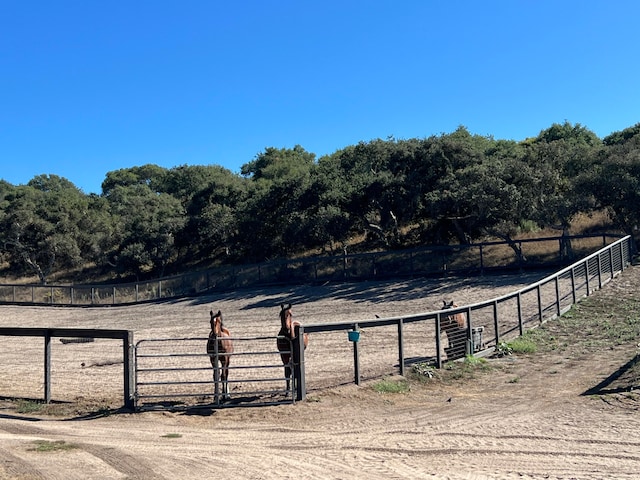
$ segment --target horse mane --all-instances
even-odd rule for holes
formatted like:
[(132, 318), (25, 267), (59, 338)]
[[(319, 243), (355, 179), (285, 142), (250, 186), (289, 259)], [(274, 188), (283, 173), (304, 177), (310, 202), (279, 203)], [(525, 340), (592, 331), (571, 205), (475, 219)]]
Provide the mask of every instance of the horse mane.
[(281, 305), (281, 309), (280, 316), (281, 320), (284, 321), (287, 310), (288, 311), (292, 308), (292, 304), (291, 303), (287, 304), (282, 303)]

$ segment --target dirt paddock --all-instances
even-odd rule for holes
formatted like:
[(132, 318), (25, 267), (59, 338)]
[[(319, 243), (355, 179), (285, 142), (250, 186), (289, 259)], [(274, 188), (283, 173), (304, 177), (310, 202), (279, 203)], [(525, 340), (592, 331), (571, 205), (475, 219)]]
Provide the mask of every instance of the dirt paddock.
[[(69, 407), (66, 414), (59, 416), (16, 412), (16, 402), (6, 398), (0, 405), (0, 478), (31, 479), (162, 479), (216, 477), (251, 479), (352, 479), (393, 478), (486, 479), (500, 478), (625, 479), (640, 478), (640, 415), (634, 394), (595, 396), (582, 395), (629, 361), (629, 349), (617, 348), (602, 354), (567, 357), (561, 353), (545, 356), (509, 357), (493, 360), (501, 367), (462, 383), (413, 383), (411, 391), (401, 394), (377, 393), (370, 387), (386, 372), (382, 366), (371, 369), (360, 386), (353, 385), (348, 359), (348, 344), (337, 347), (331, 337), (313, 337), (308, 351), (310, 389), (306, 401), (291, 405), (126, 413), (116, 411), (122, 400), (118, 342), (97, 340), (92, 343), (54, 345), (53, 400)], [(58, 327), (131, 329), (137, 339), (207, 336), (209, 309), (223, 310), (226, 325), (238, 336), (273, 335), (277, 332), (279, 303), (293, 302), (296, 319), (306, 323), (354, 321), (437, 310), (444, 299), (466, 304), (497, 297), (540, 279), (541, 275), (483, 277), (475, 279), (413, 280), (250, 290), (157, 304), (106, 308), (0, 307), (0, 325), (10, 327)], [(0, 340), (0, 396), (38, 399), (42, 394), (42, 339), (4, 338)], [(636, 266), (622, 273), (595, 295), (612, 297), (639, 291), (640, 272)], [(382, 352), (395, 349), (382, 335), (373, 348)], [(69, 448), (35, 449), (38, 441)]]

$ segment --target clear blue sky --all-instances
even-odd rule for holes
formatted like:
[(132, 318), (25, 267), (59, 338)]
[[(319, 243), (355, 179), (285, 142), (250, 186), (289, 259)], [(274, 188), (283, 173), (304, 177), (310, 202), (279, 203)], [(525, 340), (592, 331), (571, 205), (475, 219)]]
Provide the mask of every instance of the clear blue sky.
[(100, 185), (109, 171), (152, 163), (168, 168), (181, 165), (222, 165), (235, 172), (267, 147), (290, 148), (298, 144), (319, 157), (359, 142), (392, 136), (397, 139), (422, 138), (451, 132), (463, 124), (473, 133), (520, 141), (564, 120), (583, 125), (602, 137), (640, 122), (640, 37), (637, 33), (640, 4), (637, 0), (401, 0), (246, 1), (184, 0), (178, 1), (0, 0), (0, 178), (18, 186), (43, 173), (65, 177), (87, 193), (101, 193)]

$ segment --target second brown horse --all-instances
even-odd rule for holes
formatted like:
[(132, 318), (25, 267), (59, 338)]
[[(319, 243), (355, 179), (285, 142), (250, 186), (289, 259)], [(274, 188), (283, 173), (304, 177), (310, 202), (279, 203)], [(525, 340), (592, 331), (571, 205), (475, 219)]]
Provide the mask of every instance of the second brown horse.
[[(291, 366), (292, 346), (292, 342), (295, 338), (295, 327), (301, 325), (300, 322), (293, 320), (292, 305), (281, 304), (281, 310), (280, 314), (281, 326), (278, 334), (277, 345), (284, 367), (286, 382), (286, 389), (289, 391), (292, 372)], [(304, 333), (303, 338), (304, 349), (308, 347), (309, 340), (308, 334)]]
[[(228, 383), (228, 379), (230, 359), (233, 352), (233, 344), (229, 330), (223, 326), (221, 310), (215, 314), (210, 310), (210, 321), (211, 329), (207, 343), (207, 349), (214, 372), (214, 383), (218, 377), (222, 385), (222, 399), (226, 400), (230, 398)], [(220, 364), (219, 375), (215, 375), (218, 369), (218, 360)], [(217, 393), (217, 384), (216, 386), (216, 395)]]

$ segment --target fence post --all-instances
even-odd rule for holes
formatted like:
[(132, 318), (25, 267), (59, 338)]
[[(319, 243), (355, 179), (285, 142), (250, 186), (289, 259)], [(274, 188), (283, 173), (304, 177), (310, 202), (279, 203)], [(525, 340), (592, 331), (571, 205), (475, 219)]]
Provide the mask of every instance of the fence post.
[(493, 306), (494, 325), (495, 331), (495, 337), (496, 347), (499, 345), (500, 339), (499, 325), (498, 318), (497, 301), (494, 301)]
[(469, 307), (466, 311), (467, 325), (466, 330), (467, 328), (467, 335), (465, 351), (466, 354), (473, 356), (475, 348), (473, 344), (472, 322), (471, 321), (471, 310)]
[(399, 359), (400, 375), (403, 376), (405, 375), (405, 367), (403, 347), (403, 320), (401, 317), (398, 321), (398, 343)]
[(517, 297), (517, 308), (518, 314), (519, 332), (521, 337), (524, 333), (523, 325), (522, 306), (522, 301), (521, 297), (522, 295), (520, 291), (519, 290)]
[(123, 357), (124, 363), (123, 367), (124, 383), (124, 406), (126, 409), (133, 410), (135, 409), (135, 394), (134, 390), (135, 386), (135, 358), (134, 349), (135, 349), (133, 333), (132, 331), (128, 331), (126, 336), (123, 337)]
[(218, 343), (217, 339), (213, 342), (214, 346), (214, 350), (213, 357), (215, 360), (215, 365), (213, 369), (214, 371), (214, 397), (216, 405), (220, 405), (220, 396), (219, 392), (220, 380), (220, 371), (218, 367), (219, 365), (219, 352)]
[(440, 332), (441, 322), (441, 313), (437, 313), (436, 318), (435, 326), (436, 348), (436, 365), (438, 369), (442, 368), (441, 344), (441, 336)]
[(45, 343), (44, 348), (44, 400), (48, 405), (51, 401), (51, 334), (50, 330), (47, 330), (44, 339)]
[[(354, 364), (354, 380), (356, 385), (360, 385), (360, 379), (359, 358), (358, 341), (352, 342), (353, 346)], [(353, 330), (356, 331), (359, 329), (359, 325), (356, 322), (353, 326)]]
[(572, 304), (577, 304), (576, 299), (577, 301), (576, 295), (575, 276), (575, 269), (571, 267), (571, 275), (572, 295)]
[(347, 277), (347, 249), (345, 246), (343, 249), (343, 278), (346, 279)]
[(300, 326), (296, 326), (294, 330), (296, 337), (292, 344), (293, 350), (292, 354), (293, 358), (293, 374), (296, 390), (296, 400), (301, 401), (306, 399), (306, 380), (304, 354), (305, 349), (304, 346), (304, 327)]
[(561, 313), (560, 296), (560, 292), (558, 276), (556, 276), (555, 279), (555, 283), (556, 303), (556, 309), (557, 317), (560, 317)]
[(537, 301), (538, 305), (539, 321), (541, 324), (543, 321), (543, 311), (542, 307), (541, 290), (541, 285), (538, 285), (536, 289), (537, 291)]
[(614, 273), (613, 254), (613, 250), (610, 246), (609, 250), (609, 254), (610, 270), (610, 278), (613, 279), (614, 277)]
[(519, 270), (522, 270), (523, 266), (523, 259), (522, 246), (522, 242), (518, 242), (518, 251), (517, 255), (518, 259), (518, 264)]
[(598, 254), (597, 257), (598, 277), (598, 288), (601, 289), (602, 287), (602, 265), (601, 254)]

